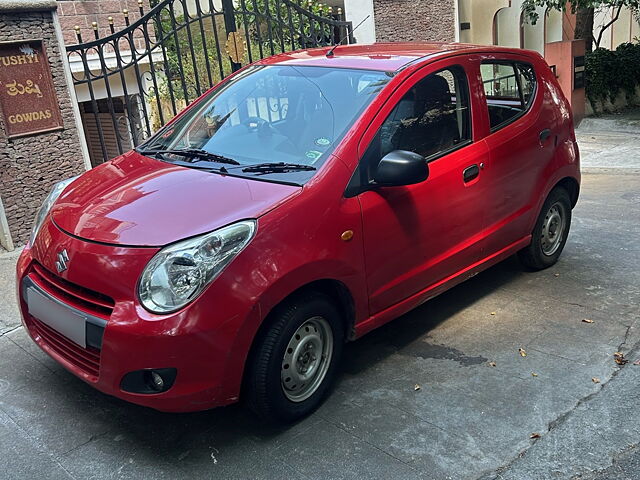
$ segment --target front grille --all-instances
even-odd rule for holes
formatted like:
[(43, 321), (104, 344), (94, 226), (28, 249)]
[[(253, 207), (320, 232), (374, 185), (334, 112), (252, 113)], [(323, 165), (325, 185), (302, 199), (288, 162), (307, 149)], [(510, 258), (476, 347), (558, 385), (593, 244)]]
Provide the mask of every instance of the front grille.
[(31, 279), (51, 295), (65, 303), (85, 312), (107, 320), (110, 316), (115, 305), (114, 300), (107, 296), (72, 283), (52, 273), (37, 262), (34, 262), (30, 273)]
[(91, 381), (97, 381), (99, 373), (100, 361), (100, 350), (90, 347), (84, 348), (76, 344), (32, 316), (30, 316), (31, 324), (36, 334), (40, 337), (41, 341), (49, 347), (56, 353), (69, 362), (89, 375)]
[[(54, 274), (38, 263), (34, 261), (28, 274), (28, 278), (48, 295), (71, 307), (92, 317), (105, 324), (113, 311), (115, 303), (110, 297), (72, 283)], [(90, 381), (97, 381), (100, 367), (100, 348), (104, 326), (98, 324), (87, 322), (87, 344), (86, 348), (75, 343), (30, 314), (27, 320), (33, 333), (38, 336), (43, 344), (64, 359), (88, 375)]]

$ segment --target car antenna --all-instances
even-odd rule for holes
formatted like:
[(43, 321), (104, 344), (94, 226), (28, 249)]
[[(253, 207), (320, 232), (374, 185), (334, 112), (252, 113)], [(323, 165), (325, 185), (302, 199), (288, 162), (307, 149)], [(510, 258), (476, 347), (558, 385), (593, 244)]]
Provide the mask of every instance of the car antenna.
[(333, 56), (334, 54), (334, 50), (346, 40), (349, 36), (353, 35), (353, 32), (368, 19), (371, 15), (369, 14), (360, 22), (349, 32), (341, 38), (339, 42), (334, 45), (333, 46), (326, 54), (326, 57), (329, 58)]

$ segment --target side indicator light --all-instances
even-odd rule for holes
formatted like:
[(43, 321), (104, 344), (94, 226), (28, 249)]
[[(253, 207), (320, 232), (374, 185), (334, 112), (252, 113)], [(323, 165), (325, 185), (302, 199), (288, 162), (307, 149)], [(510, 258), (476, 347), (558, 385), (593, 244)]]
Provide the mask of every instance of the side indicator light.
[(353, 238), (354, 234), (355, 233), (351, 230), (347, 230), (341, 234), (341, 239), (346, 242), (351, 240)]

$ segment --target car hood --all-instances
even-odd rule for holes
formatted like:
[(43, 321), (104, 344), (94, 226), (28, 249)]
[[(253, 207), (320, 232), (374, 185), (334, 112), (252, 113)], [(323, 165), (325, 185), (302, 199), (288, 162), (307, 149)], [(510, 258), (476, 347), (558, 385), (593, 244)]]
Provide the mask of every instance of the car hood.
[(301, 192), (301, 187), (221, 175), (167, 163), (144, 156), (132, 151), (85, 173), (68, 186), (56, 202), (51, 211), (52, 220), (63, 230), (71, 234), (91, 241), (132, 246), (161, 246), (192, 236), (205, 233), (242, 219), (256, 218), (274, 208), (291, 196)]

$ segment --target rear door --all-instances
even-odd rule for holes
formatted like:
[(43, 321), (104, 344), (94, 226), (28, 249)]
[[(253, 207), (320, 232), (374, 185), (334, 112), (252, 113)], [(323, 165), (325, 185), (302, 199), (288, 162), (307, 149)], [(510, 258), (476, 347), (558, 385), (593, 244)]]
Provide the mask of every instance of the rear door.
[(530, 227), (538, 200), (539, 180), (554, 154), (557, 128), (553, 103), (532, 64), (516, 56), (506, 54), (501, 56), (493, 55), (483, 57), (480, 70), (485, 100), (480, 103), (488, 116), (487, 135), (485, 139), (490, 153), (490, 160), (484, 172), (484, 179), (488, 193), (484, 201), (486, 206), (485, 216), (486, 232), (485, 255), (489, 256), (530, 234)]

